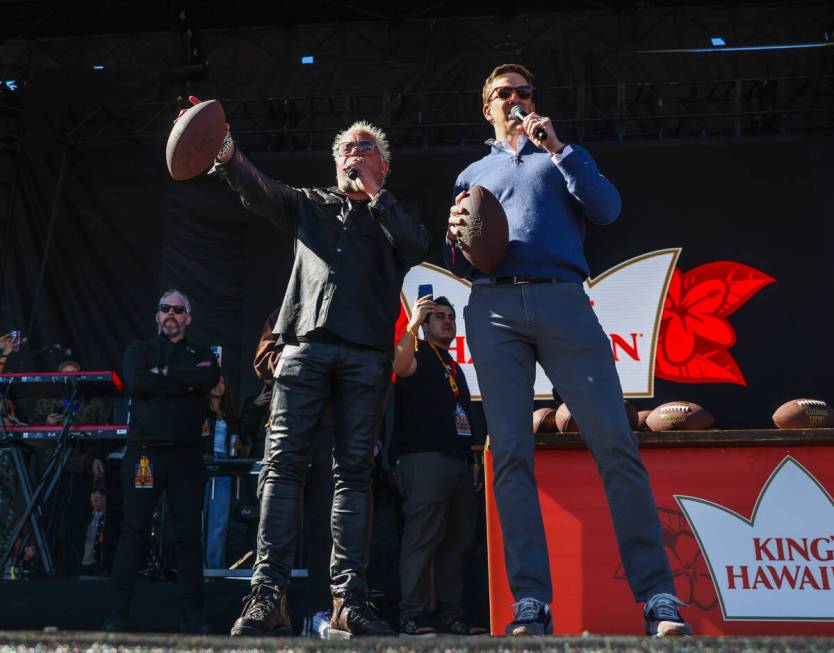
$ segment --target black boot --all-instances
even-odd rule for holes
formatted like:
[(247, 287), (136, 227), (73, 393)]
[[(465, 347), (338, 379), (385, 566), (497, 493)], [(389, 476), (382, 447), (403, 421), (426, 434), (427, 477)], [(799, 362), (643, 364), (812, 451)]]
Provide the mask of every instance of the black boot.
[(286, 588), (269, 586), (264, 584), (258, 584), (253, 587), (249, 595), (244, 601), (244, 607), (241, 615), (234, 624), (231, 630), (231, 636), (264, 636), (268, 635), (283, 636), (288, 636), (292, 634), (291, 624), (286, 605)]
[(343, 596), (333, 596), (333, 612), (328, 633), (328, 639), (349, 639), (353, 637), (368, 636), (396, 636), (396, 632), (378, 615), (375, 608), (368, 599), (365, 590), (355, 590)]

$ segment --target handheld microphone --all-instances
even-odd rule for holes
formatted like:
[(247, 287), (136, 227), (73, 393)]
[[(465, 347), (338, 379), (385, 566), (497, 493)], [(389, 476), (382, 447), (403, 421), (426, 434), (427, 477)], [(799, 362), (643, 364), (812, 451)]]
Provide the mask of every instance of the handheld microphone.
[(358, 171), (352, 168), (350, 169), (349, 169), (347, 173), (347, 177), (351, 180), (355, 180), (357, 179), (359, 175)]
[[(528, 114), (521, 105), (514, 105), (509, 113), (510, 117), (521, 123)], [(535, 131), (535, 138), (541, 142), (547, 140), (548, 135), (545, 129), (539, 126)]]

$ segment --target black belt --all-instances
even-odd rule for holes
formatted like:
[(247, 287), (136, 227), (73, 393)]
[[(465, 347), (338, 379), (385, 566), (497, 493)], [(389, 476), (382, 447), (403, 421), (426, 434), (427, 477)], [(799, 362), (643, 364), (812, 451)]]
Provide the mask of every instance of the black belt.
[(557, 280), (552, 278), (537, 277), (531, 276), (509, 276), (505, 277), (495, 277), (495, 285), (518, 284), (552, 283), (558, 282)]

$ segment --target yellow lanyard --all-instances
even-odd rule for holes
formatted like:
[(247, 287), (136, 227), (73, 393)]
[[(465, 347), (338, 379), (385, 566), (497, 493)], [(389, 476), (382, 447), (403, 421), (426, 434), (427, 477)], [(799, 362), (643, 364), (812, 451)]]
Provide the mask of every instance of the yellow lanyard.
[(444, 369), (448, 378), (449, 384), (454, 396), (458, 397), (460, 393), (458, 386), (455, 380), (451, 370), (439, 353), (434, 345), (430, 343), (430, 346), (434, 352)]

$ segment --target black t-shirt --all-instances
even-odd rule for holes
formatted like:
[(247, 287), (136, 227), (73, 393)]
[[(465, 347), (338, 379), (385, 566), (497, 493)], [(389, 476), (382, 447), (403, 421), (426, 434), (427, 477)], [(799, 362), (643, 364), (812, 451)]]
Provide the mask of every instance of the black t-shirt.
[(456, 403), (463, 408), (471, 426), (471, 398), (464, 373), (444, 349), (435, 348), (451, 372), (459, 390), (459, 396), (455, 397), (449, 383), (447, 373), (431, 346), (426, 341), (420, 341), (418, 350), (415, 354), (418, 369), (411, 377), (398, 377), (395, 386), (395, 416), (393, 442), (393, 453), (395, 457), (405, 453), (440, 452), (466, 457), (471, 451), (472, 437), (463, 437), (457, 433)]

